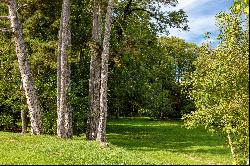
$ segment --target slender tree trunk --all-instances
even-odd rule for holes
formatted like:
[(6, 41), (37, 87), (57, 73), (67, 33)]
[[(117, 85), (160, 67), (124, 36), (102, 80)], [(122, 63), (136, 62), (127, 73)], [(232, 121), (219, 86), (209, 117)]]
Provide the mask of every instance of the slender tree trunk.
[[(64, 135), (64, 131), (62, 130), (64, 130), (63, 123), (64, 121), (60, 111), (60, 105), (61, 89), (61, 53), (62, 37), (62, 24), (63, 18), (61, 15), (61, 17), (60, 22), (60, 27), (58, 37), (58, 49), (57, 66), (57, 113), (58, 117), (57, 122), (57, 134), (59, 135), (60, 132), (60, 135)], [(61, 14), (62, 16), (63, 14), (63, 12), (61, 12)]]
[[(71, 100), (68, 99), (68, 95), (67, 97), (67, 110), (65, 114), (65, 131), (67, 135), (67, 138), (71, 138), (73, 135), (73, 124), (72, 109), (69, 101)], [(71, 81), (70, 77), (71, 73), (70, 67), (68, 64), (67, 79), (67, 92), (70, 92), (71, 90)], [(68, 41), (71, 41), (71, 37), (70, 35), (70, 40)], [(69, 30), (69, 34), (70, 32), (72, 30)]]
[(101, 43), (102, 27), (102, 23), (101, 6), (99, 1), (95, 0), (94, 0), (93, 17), (92, 38), (92, 43), (90, 43), (91, 55), (90, 69), (89, 90), (89, 97), (90, 109), (88, 117), (87, 127), (86, 138), (89, 140), (95, 140), (97, 134), (96, 134), (99, 116), (100, 108), (100, 80), (101, 74), (100, 76), (101, 70), (101, 46), (100, 48)]
[(22, 82), (25, 93), (30, 116), (32, 130), (32, 134), (37, 135), (43, 134), (42, 133), (42, 113), (41, 109), (36, 92), (32, 75), (29, 62), (26, 48), (24, 43), (22, 29), (18, 16), (17, 9), (17, 5), (15, 0), (9, 0), (8, 2), (10, 19), (11, 23), (11, 27), (15, 37), (16, 49), (18, 60), (20, 72), (21, 72)]
[(103, 50), (101, 58), (102, 58), (101, 65), (101, 80), (100, 99), (100, 113), (99, 122), (97, 130), (97, 141), (104, 145), (107, 145), (106, 132), (107, 111), (107, 94), (108, 70), (109, 53), (110, 45), (110, 40), (112, 21), (112, 17), (114, 2), (113, 0), (109, 0), (106, 17), (105, 29), (103, 45)]
[(70, 72), (68, 62), (68, 54), (67, 52), (70, 46), (71, 39), (70, 20), (70, 0), (63, 0), (61, 22), (59, 33), (58, 53), (58, 67), (57, 86), (58, 84), (57, 91), (58, 95), (57, 102), (58, 122), (57, 120), (58, 127), (57, 125), (57, 135), (62, 138), (71, 138), (73, 134), (72, 125), (72, 111), (68, 102), (67, 98), (67, 94), (70, 88), (69, 86), (70, 84)]
[(120, 110), (119, 112), (119, 107), (118, 107), (115, 112), (116, 119), (119, 119), (119, 114)]
[(21, 111), (21, 115), (22, 125), (22, 132), (24, 135), (27, 131), (28, 120), (27, 113), (26, 111)]
[(233, 165), (236, 165), (237, 164), (236, 159), (235, 149), (232, 143), (231, 137), (229, 132), (228, 135), (227, 135), (230, 147), (232, 156), (233, 158)]

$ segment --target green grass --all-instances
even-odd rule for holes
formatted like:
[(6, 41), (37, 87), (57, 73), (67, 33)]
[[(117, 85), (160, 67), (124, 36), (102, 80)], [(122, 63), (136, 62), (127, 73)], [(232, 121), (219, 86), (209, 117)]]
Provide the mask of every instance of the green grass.
[(200, 129), (188, 130), (182, 127), (182, 122), (166, 121), (152, 121), (146, 118), (125, 118), (117, 120), (110, 120), (108, 126), (108, 132), (109, 148), (101, 148), (95, 141), (86, 141), (85, 136), (79, 137), (75, 137), (70, 140), (66, 140), (60, 139), (54, 136), (31, 136), (29, 133), (24, 135), (16, 133), (0, 132), (0, 164), (96, 164), (156, 164), (173, 164), (177, 165), (192, 164), (192, 165), (231, 164), (232, 160), (229, 149), (225, 144), (223, 139), (215, 135), (213, 136)]

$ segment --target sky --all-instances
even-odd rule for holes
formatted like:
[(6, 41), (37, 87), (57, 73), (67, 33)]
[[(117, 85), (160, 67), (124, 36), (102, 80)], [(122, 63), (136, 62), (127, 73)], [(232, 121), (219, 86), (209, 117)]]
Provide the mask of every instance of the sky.
[(204, 42), (204, 33), (206, 32), (210, 32), (211, 34), (211, 41), (212, 45), (216, 45), (217, 41), (216, 43), (215, 37), (218, 35), (219, 31), (215, 24), (215, 15), (221, 11), (228, 11), (229, 7), (233, 4), (233, 0), (178, 0), (179, 4), (175, 7), (171, 7), (166, 10), (176, 10), (183, 9), (186, 13), (188, 16), (190, 31), (188, 32), (183, 31), (176, 29), (171, 29), (169, 30), (170, 34), (169, 36), (176, 36), (184, 39), (188, 42), (192, 42), (198, 44), (196, 45), (201, 45), (202, 42)]

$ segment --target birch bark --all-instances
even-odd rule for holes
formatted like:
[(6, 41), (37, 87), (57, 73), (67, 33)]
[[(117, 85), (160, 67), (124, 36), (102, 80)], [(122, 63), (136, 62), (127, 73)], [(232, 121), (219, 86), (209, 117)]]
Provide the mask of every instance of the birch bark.
[(102, 31), (102, 23), (101, 6), (100, 2), (96, 0), (94, 0), (93, 17), (92, 38), (92, 43), (90, 43), (91, 55), (90, 70), (89, 91), (89, 96), (90, 110), (88, 118), (86, 136), (88, 140), (95, 140), (97, 134), (96, 134), (98, 123), (100, 108), (100, 80), (101, 74), (100, 76), (101, 70), (101, 48), (100, 50)]
[(104, 145), (107, 145), (106, 132), (107, 111), (107, 92), (108, 86), (107, 88), (108, 74), (108, 65), (109, 57), (110, 41), (112, 22), (112, 16), (114, 4), (114, 2), (113, 0), (109, 0), (106, 16), (105, 30), (103, 44), (103, 50), (101, 58), (101, 80), (100, 99), (100, 113), (99, 122), (97, 130), (97, 141)]
[(70, 72), (68, 62), (68, 54), (67, 52), (70, 46), (71, 39), (70, 20), (70, 0), (63, 0), (62, 11), (60, 28), (59, 32), (58, 53), (58, 63), (57, 90), (57, 110), (58, 114), (57, 127), (57, 133), (58, 137), (65, 138), (70, 138), (73, 136), (72, 121), (72, 111), (70, 107), (69, 103), (67, 99), (67, 94), (70, 89)]
[[(63, 117), (61, 114), (60, 109), (60, 105), (61, 89), (61, 53), (62, 37), (62, 18), (63, 18), (61, 15), (60, 23), (60, 27), (58, 37), (58, 49), (57, 66), (57, 113), (58, 117), (57, 122), (57, 132), (58, 136), (63, 135), (64, 131), (62, 130), (64, 130), (63, 123), (64, 122)], [(60, 14), (63, 15), (63, 12)]]
[(26, 48), (24, 42), (23, 36), (22, 27), (19, 20), (17, 10), (17, 5), (15, 0), (10, 0), (8, 1), (9, 13), (9, 19), (10, 17), (12, 31), (15, 37), (16, 49), (16, 50), (19, 66), (20, 71), (22, 79), (22, 82), (25, 93), (30, 116), (31, 126), (31, 130), (32, 134), (37, 135), (43, 134), (42, 133), (42, 112), (38, 99), (31, 71), (29, 62)]

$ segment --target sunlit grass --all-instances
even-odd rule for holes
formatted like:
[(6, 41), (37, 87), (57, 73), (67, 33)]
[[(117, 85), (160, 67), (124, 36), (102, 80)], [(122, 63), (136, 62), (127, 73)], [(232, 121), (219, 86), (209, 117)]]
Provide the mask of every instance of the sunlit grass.
[(192, 130), (188, 130), (182, 127), (182, 122), (176, 122), (152, 121), (147, 118), (126, 118), (122, 119), (109, 121), (108, 132), (109, 148), (102, 148), (95, 142), (85, 140), (85, 136), (79, 137), (75, 137), (71, 140), (65, 140), (57, 138), (54, 136), (32, 136), (29, 134), (24, 135), (15, 133), (0, 132), (0, 164), (96, 164), (170, 164), (224, 164), (231, 164), (232, 162), (229, 148), (224, 144), (224, 140), (216, 135), (212, 136), (200, 129)]

